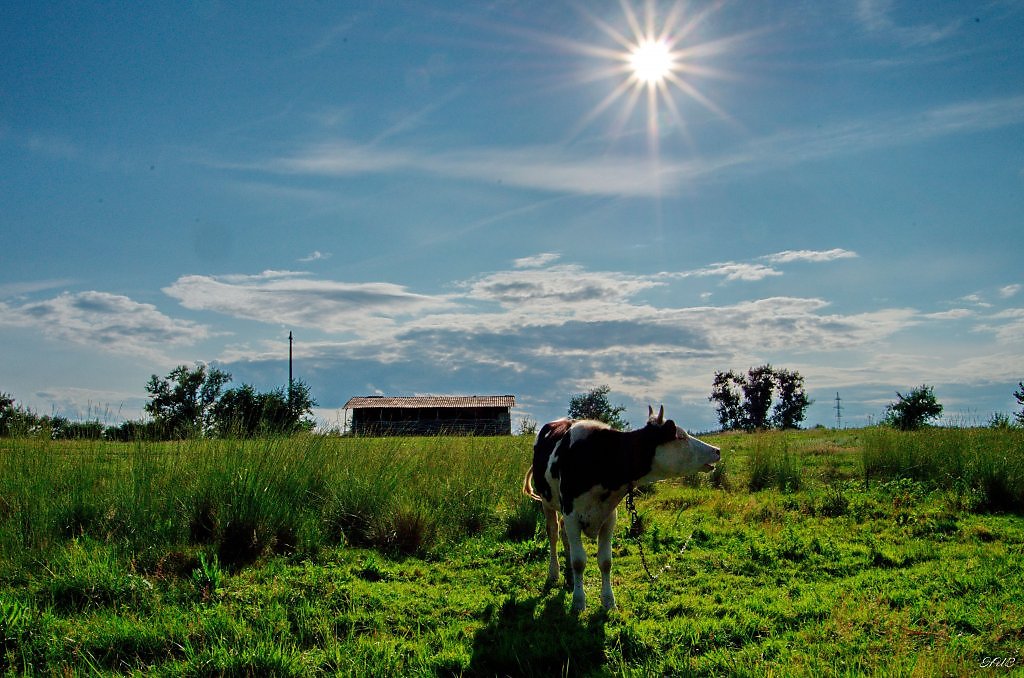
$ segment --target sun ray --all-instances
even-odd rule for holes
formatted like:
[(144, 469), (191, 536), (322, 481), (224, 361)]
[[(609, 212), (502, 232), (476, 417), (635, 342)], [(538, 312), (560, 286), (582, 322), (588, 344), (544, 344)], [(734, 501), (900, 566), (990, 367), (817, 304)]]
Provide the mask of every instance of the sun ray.
[[(662, 27), (661, 32), (656, 39), (661, 41), (670, 42), (675, 42), (670, 39), (670, 35), (674, 27), (678, 25), (682, 11), (682, 2), (677, 1), (673, 4), (665, 18)], [(683, 33), (675, 36), (677, 40), (685, 36)]]
[(648, 111), (647, 122), (647, 129), (649, 150), (653, 159), (657, 160), (659, 153), (659, 148), (658, 103), (657, 82), (649, 82), (646, 87)]
[(628, 87), (628, 97), (622, 110), (616, 120), (611, 132), (612, 139), (618, 139), (621, 135), (628, 121), (636, 107), (642, 93), (641, 89), (634, 87)]
[(570, 132), (567, 141), (570, 141), (582, 133), (585, 128), (621, 98), (625, 94), (634, 89), (631, 82), (627, 80), (623, 80), (619, 85), (581, 119), (573, 128)]
[(644, 8), (645, 22), (645, 26), (644, 35), (649, 39), (654, 39), (655, 27), (655, 13), (654, 0), (646, 0)]
[(687, 131), (687, 127), (684, 119), (678, 108), (676, 103), (669, 90), (665, 81), (658, 84), (662, 99), (673, 118), (676, 125), (684, 135), (688, 136)]
[[(576, 7), (577, 11), (584, 15), (587, 19), (624, 49), (628, 50), (633, 46), (634, 42), (613, 27), (605, 21), (595, 16), (582, 7)], [(616, 54), (621, 54), (621, 52), (616, 52)]]
[(633, 44), (639, 42), (644, 36), (644, 32), (634, 11), (628, 0), (620, 0), (620, 4), (627, 22), (633, 34)]
[(694, 86), (688, 82), (672, 74), (665, 78), (690, 97), (721, 118), (727, 120), (732, 120), (731, 116), (702, 93)]

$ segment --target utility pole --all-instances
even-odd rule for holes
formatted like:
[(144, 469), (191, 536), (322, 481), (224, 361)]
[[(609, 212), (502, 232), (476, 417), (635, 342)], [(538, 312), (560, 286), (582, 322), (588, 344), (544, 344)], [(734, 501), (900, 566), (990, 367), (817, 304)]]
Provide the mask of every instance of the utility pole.
[(842, 410), (841, 401), (838, 391), (835, 398), (835, 403), (836, 403), (834, 408), (836, 412), (836, 428), (841, 430), (841, 412)]
[(292, 394), (293, 378), (293, 335), (291, 331), (289, 333), (289, 369), (288, 392), (289, 402), (291, 399)]

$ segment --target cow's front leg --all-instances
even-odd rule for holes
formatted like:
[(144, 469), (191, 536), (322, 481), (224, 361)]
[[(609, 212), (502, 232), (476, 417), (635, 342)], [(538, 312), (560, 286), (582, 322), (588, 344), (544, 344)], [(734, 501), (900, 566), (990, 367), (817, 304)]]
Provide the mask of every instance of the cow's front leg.
[(586, 564), (586, 555), (582, 540), (582, 533), (579, 523), (574, 517), (564, 519), (564, 526), (569, 544), (569, 554), (573, 577), (573, 602), (572, 609), (577, 612), (582, 612), (586, 607), (586, 598), (583, 585), (583, 577)]
[(545, 505), (543, 509), (546, 521), (546, 530), (550, 548), (549, 571), (546, 583), (547, 588), (557, 585), (559, 573), (559, 563), (557, 553), (561, 521), (556, 510)]
[(610, 575), (612, 562), (612, 538), (617, 518), (615, 509), (613, 510), (601, 527), (598, 536), (598, 564), (602, 579), (601, 599), (604, 609), (609, 610), (615, 607), (616, 603), (612, 588)]

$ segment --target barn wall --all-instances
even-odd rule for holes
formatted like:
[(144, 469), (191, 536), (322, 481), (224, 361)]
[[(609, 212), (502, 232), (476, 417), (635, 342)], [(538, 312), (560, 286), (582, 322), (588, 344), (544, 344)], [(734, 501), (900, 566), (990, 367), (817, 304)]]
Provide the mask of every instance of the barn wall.
[(511, 420), (509, 408), (360, 408), (353, 410), (352, 433), (357, 436), (420, 435), (473, 435), (482, 436), (511, 435)]

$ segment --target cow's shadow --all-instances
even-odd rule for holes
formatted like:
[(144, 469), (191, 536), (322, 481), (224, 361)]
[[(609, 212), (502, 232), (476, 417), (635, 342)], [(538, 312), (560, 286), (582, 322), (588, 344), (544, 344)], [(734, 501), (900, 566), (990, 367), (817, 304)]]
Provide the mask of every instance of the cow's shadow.
[(483, 611), (487, 624), (476, 633), (473, 641), (470, 673), (474, 675), (577, 675), (590, 673), (605, 662), (605, 613), (599, 611), (584, 617), (567, 611), (567, 595), (564, 590), (521, 600), (512, 597), (499, 606), (490, 605)]

